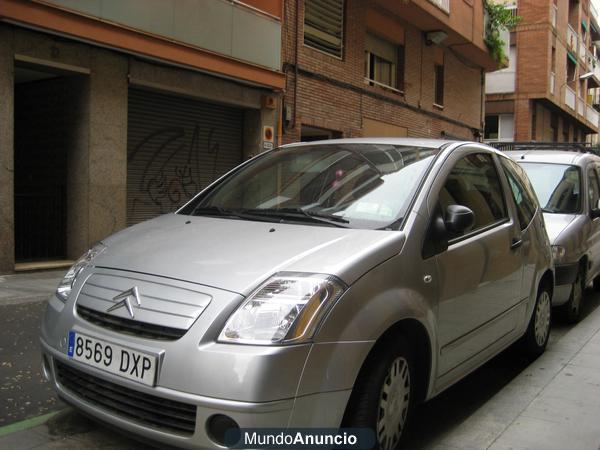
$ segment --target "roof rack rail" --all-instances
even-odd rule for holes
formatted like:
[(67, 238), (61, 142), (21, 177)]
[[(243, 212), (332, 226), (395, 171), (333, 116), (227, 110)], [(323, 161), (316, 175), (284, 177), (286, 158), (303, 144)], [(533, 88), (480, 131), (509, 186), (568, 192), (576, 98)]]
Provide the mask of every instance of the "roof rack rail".
[(600, 156), (600, 148), (590, 143), (582, 142), (547, 142), (525, 141), (517, 141), (515, 142), (487, 142), (487, 144), (501, 151), (509, 151), (514, 150), (518, 151), (537, 150), (546, 150), (569, 151), (584, 153), (592, 153)]

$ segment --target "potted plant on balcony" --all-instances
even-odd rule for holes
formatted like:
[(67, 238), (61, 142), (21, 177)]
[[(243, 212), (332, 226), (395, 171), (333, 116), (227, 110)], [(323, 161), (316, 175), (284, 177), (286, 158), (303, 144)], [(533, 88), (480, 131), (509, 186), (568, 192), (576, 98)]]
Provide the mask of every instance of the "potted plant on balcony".
[(484, 0), (484, 12), (485, 34), (484, 40), (492, 57), (498, 62), (499, 68), (504, 68), (508, 66), (508, 58), (505, 51), (506, 42), (501, 38), (501, 31), (508, 31), (514, 28), (520, 22), (521, 17), (514, 15), (512, 9), (507, 8), (505, 4), (499, 3), (495, 3), (489, 0)]

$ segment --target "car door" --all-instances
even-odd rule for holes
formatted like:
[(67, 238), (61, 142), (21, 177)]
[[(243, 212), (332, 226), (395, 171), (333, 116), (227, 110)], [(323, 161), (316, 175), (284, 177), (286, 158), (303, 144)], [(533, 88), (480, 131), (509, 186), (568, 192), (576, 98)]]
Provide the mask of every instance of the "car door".
[(600, 198), (600, 185), (596, 168), (594, 164), (589, 164), (587, 170), (587, 194), (588, 199), (585, 211), (589, 218), (590, 222), (590, 228), (587, 237), (587, 244), (590, 266), (587, 276), (595, 276), (600, 269), (600, 218), (592, 216), (591, 211), (598, 207), (598, 202)]
[[(537, 247), (536, 242), (538, 241), (542, 242), (545, 240), (535, 235), (536, 229), (530, 225), (539, 207), (535, 192), (523, 168), (510, 159), (504, 157), (500, 159), (502, 167), (504, 171), (519, 224), (520, 232), (520, 246), (522, 246), (523, 272), (523, 277), (521, 287), (520, 299), (526, 299), (530, 294), (531, 288), (535, 280), (537, 256), (536, 251)], [(519, 242), (515, 241), (513, 247)]]
[(439, 281), (438, 316), (438, 344), (439, 352), (438, 377), (444, 376), (479, 354), (511, 332), (519, 321), (507, 313), (519, 300), (522, 275), (521, 247), (511, 248), (513, 241), (519, 239), (520, 231), (508, 212), (503, 185), (495, 155), (487, 151), (476, 149), (461, 149), (453, 152), (447, 165), (447, 171), (439, 177), (441, 185), (433, 186), (428, 201), (430, 207), (443, 213), (449, 205), (456, 204), (466, 206), (474, 212), (475, 220), (472, 230), (460, 235), (448, 235), (448, 249), (435, 256)]

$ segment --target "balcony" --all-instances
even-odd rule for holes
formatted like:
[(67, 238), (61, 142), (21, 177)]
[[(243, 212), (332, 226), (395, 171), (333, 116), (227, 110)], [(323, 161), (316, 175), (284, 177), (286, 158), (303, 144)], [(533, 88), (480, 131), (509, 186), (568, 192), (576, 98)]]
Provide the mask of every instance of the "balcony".
[(429, 0), (429, 2), (433, 4), (442, 10), (447, 13), (450, 13), (450, 0)]
[(589, 105), (586, 105), (586, 117), (587, 119), (591, 124), (594, 128), (598, 128), (599, 124), (599, 120), (600, 116), (596, 110)]
[(578, 43), (578, 37), (577, 32), (573, 29), (571, 25), (568, 25), (567, 32), (567, 45), (569, 50), (576, 54), (577, 53)]
[[(423, 31), (444, 31), (447, 35), (442, 47), (452, 48), (459, 58), (463, 58), (488, 72), (498, 70), (498, 63), (492, 56), (484, 41), (484, 33), (486, 28), (484, 22), (484, 5), (482, 1), (430, 0), (370, 0), (367, 16), (376, 21), (380, 25), (397, 19), (401, 22), (407, 22), (416, 28)], [(390, 33), (387, 25), (385, 33)]]
[(577, 112), (579, 116), (585, 117), (586, 113), (586, 104), (584, 99), (580, 97), (579, 96), (577, 103)]
[(586, 64), (586, 67), (588, 71), (593, 71), (596, 64), (596, 59), (594, 55), (588, 49), (586, 52), (586, 56), (585, 60)]
[(514, 69), (505, 69), (486, 74), (486, 81), (485, 90), (486, 94), (491, 94), (510, 93), (515, 92), (516, 73)]
[(599, 21), (600, 19), (600, 15), (599, 17), (598, 12), (594, 5), (592, 1), (591, 0), (589, 4), (590, 8), (590, 14), (594, 20)]
[(575, 91), (568, 86), (565, 86), (565, 97), (564, 99), (565, 103), (570, 109), (575, 110), (576, 99), (576, 95)]
[(584, 42), (580, 37), (578, 40), (578, 50), (579, 48), (578, 55), (580, 60), (584, 62), (586, 62), (586, 47)]

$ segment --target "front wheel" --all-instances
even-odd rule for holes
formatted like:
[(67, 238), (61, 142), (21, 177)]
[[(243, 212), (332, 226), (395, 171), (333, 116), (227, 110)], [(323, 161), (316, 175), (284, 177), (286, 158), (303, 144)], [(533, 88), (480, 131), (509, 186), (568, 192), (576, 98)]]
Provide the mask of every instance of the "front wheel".
[(390, 450), (398, 448), (405, 434), (406, 427), (415, 398), (415, 375), (413, 354), (403, 337), (397, 337), (379, 346), (371, 356), (359, 375), (350, 398), (347, 410), (344, 417), (343, 426), (355, 428), (371, 428), (375, 431), (376, 444), (375, 448)]
[(552, 312), (551, 297), (551, 290), (546, 284), (542, 284), (539, 289), (533, 313), (523, 339), (524, 349), (531, 357), (536, 357), (543, 353), (546, 347), (549, 338)]

